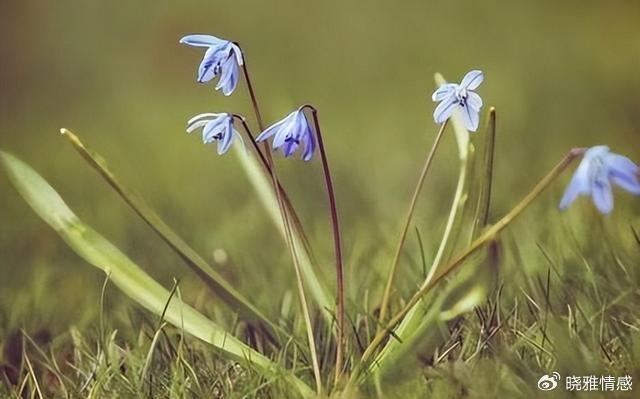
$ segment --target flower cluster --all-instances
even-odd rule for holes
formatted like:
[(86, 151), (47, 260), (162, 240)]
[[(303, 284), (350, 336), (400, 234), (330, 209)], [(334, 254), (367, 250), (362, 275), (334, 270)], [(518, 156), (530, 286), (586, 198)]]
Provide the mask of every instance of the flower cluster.
[[(590, 196), (599, 211), (606, 214), (613, 210), (613, 199), (612, 184), (636, 195), (640, 195), (640, 168), (628, 158), (611, 152), (607, 146), (599, 145), (587, 150), (560, 202), (559, 208), (564, 211), (580, 196)], [(240, 70), (244, 63), (242, 50), (236, 43), (209, 35), (195, 34), (183, 37), (180, 42), (191, 46), (207, 48), (198, 69), (197, 81), (202, 84), (219, 77), (215, 90), (221, 90), (227, 97), (233, 93), (238, 83)], [(483, 100), (476, 91), (485, 78), (482, 70), (470, 70), (459, 83), (446, 83), (437, 88), (432, 95), (432, 100), (438, 103), (432, 115), (436, 123), (441, 124), (454, 115), (460, 117), (467, 131), (474, 132), (478, 129)], [(276, 150), (280, 149), (285, 157), (290, 157), (300, 148), (302, 152), (301, 160), (310, 161), (316, 149), (316, 140), (313, 127), (304, 111), (304, 107), (300, 107), (265, 129), (257, 136), (256, 141), (261, 142), (272, 138), (272, 148)], [(228, 113), (204, 113), (196, 116), (187, 122), (187, 133), (202, 128), (202, 137), (205, 144), (218, 142), (218, 154), (226, 153), (237, 136), (241, 141), (241, 135), (234, 129), (234, 116)]]

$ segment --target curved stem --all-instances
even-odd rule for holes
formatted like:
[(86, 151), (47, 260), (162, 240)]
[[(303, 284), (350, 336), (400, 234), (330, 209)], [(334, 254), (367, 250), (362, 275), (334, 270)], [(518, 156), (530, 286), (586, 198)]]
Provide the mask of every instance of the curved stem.
[(284, 190), (278, 181), (274, 164), (265, 158), (254, 138), (244, 118), (234, 113), (233, 117), (241, 121), (246, 134), (254, 149), (261, 160), (266, 172), (270, 174), (276, 195), (280, 211), (283, 221), (286, 242), (293, 262), (303, 315), (307, 333), (307, 337), (312, 361), (312, 365), (316, 382), (316, 388), (319, 396), (322, 392), (322, 387), (320, 371), (312, 325), (309, 310), (309, 308), (304, 289), (302, 275), (294, 243), (287, 211), (285, 208), (291, 206), (289, 202), (283, 200)]
[(427, 294), (429, 290), (461, 264), (470, 256), (492, 239), (528, 207), (571, 163), (576, 158), (584, 154), (586, 148), (574, 148), (567, 153), (562, 159), (514, 208), (495, 224), (470, 244), (470, 246), (446, 265), (441, 271), (415, 294), (397, 315), (393, 317), (382, 331), (376, 335), (363, 354), (357, 372), (354, 371), (350, 384), (356, 381), (354, 380), (369, 360), (375, 351), (412, 308)]
[[(301, 222), (283, 185), (278, 180), (278, 188), (282, 199), (291, 219), (293, 225), (300, 237), (305, 250), (314, 264), (317, 264), (312, 252), (310, 243)], [(233, 117), (237, 120), (241, 122), (244, 131), (247, 138), (251, 144), (253, 150), (257, 154), (264, 171), (270, 178), (272, 173), (270, 163), (265, 156), (255, 139), (244, 117), (238, 114), (233, 114)]]
[[(276, 168), (268, 142), (264, 142), (264, 154), (261, 153), (257, 144), (250, 133), (243, 119), (243, 124), (249, 136), (251, 136), (251, 141), (254, 148), (260, 155), (261, 160), (270, 173), (273, 185), (283, 222), (287, 244), (293, 261), (301, 304), (307, 332), (307, 336), (309, 343), (309, 349), (311, 354), (313, 371), (316, 382), (316, 388), (319, 396), (322, 392), (322, 385), (319, 365), (308, 305), (305, 294), (300, 267), (291, 230), (288, 214), (288, 210), (295, 215), (293, 208), (277, 178)], [(262, 132), (264, 126), (257, 99), (248, 70), (246, 60), (243, 53), (243, 72), (251, 100), (258, 126)], [(283, 197), (287, 197), (286, 205), (283, 199)], [(293, 217), (299, 222), (297, 216)]]
[(380, 309), (378, 328), (378, 332), (380, 331), (385, 322), (390, 295), (399, 261), (409, 228), (421, 190), (438, 146), (448, 123), (448, 118), (441, 126), (437, 134), (434, 142), (427, 156), (419, 178), (415, 188), (405, 220), (404, 226), (401, 232), (399, 241), (395, 251), (385, 288)]
[(341, 233), (333, 184), (320, 126), (316, 108), (310, 105), (305, 105), (300, 108), (309, 108), (313, 118), (318, 144), (318, 148), (320, 153), (328, 198), (330, 207), (330, 211), (334, 240), (335, 261), (336, 265), (337, 293), (337, 313), (336, 317), (337, 323), (337, 344), (335, 370), (335, 382), (337, 383), (342, 373), (345, 342), (344, 327), (344, 272), (341, 239)]
[[(241, 50), (242, 54), (243, 63), (242, 67), (245, 80), (250, 97), (258, 126), (262, 132), (263, 129), (264, 131), (264, 127), (261, 114), (257, 100), (254, 88), (249, 74), (244, 51)], [(235, 44), (239, 46), (238, 42)]]

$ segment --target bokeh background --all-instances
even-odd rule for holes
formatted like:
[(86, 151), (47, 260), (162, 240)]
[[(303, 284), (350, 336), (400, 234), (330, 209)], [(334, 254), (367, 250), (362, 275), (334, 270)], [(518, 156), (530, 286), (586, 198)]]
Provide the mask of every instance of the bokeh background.
[[(57, 132), (62, 126), (70, 129), (107, 159), (121, 180), (144, 196), (172, 227), (209, 260), (221, 248), (228, 258), (219, 266), (231, 281), (272, 313), (277, 311), (274, 287), (293, 287), (285, 248), (232, 155), (218, 158), (214, 146), (203, 146), (199, 138), (184, 133), (186, 121), (199, 112), (234, 111), (254, 119), (243, 84), (230, 98), (194, 81), (201, 51), (177, 43), (185, 33), (208, 33), (242, 43), (266, 121), (273, 123), (304, 102), (313, 103), (320, 111), (336, 187), (344, 234), (349, 277), (365, 271), (369, 280), (352, 281), (351, 296), (362, 292), (361, 284), (380, 281), (383, 266), (387, 265), (421, 164), (437, 130), (432, 118), (433, 73), (442, 72), (449, 80), (459, 80), (469, 69), (484, 69), (486, 80), (478, 92), (498, 110), (498, 134), (492, 215), (504, 214), (570, 147), (603, 144), (640, 161), (640, 3), (636, 1), (369, 1), (145, 1), (134, 2), (2, 0), (0, 10), (0, 147), (28, 161), (58, 190), (77, 213), (167, 286), (175, 276), (183, 279), (185, 295), (203, 304), (208, 296), (183, 265), (85, 163)], [(46, 325), (55, 331), (94, 320), (99, 310), (102, 274), (79, 259), (29, 208), (0, 173), (0, 329)], [(331, 238), (319, 165), (280, 160), (279, 167), (308, 229), (318, 258), (327, 265), (326, 278), (331, 283)], [(427, 256), (433, 256), (453, 192), (457, 166), (454, 139), (448, 136), (426, 186), (416, 220), (424, 235)], [(586, 201), (562, 216), (554, 211), (567, 175), (534, 206), (551, 210), (536, 218), (525, 216), (517, 225), (517, 240), (542, 240), (550, 224), (569, 224), (581, 232), (592, 228), (592, 209)], [(629, 222), (638, 226), (638, 200), (621, 194), (614, 214), (604, 220), (628, 233)], [(128, 305), (115, 290), (108, 291), (109, 312)]]

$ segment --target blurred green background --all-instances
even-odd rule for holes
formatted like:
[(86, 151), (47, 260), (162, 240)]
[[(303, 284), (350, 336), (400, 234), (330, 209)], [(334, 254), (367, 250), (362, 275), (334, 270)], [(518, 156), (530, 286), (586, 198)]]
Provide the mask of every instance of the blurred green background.
[[(224, 248), (230, 260), (220, 267), (237, 286), (272, 312), (277, 312), (278, 301), (267, 301), (282, 281), (293, 288), (285, 247), (258, 202), (233, 156), (218, 157), (213, 146), (202, 146), (199, 137), (184, 134), (186, 121), (196, 113), (233, 111), (254, 119), (243, 84), (230, 98), (194, 81), (202, 52), (177, 43), (187, 33), (208, 33), (242, 43), (266, 121), (272, 123), (306, 101), (319, 108), (336, 185), (347, 259), (347, 277), (366, 273), (367, 280), (351, 281), (351, 298), (370, 282), (380, 284), (381, 268), (387, 265), (421, 164), (437, 130), (432, 118), (433, 73), (441, 71), (448, 80), (458, 80), (471, 68), (485, 71), (485, 83), (478, 89), (486, 104), (499, 110), (493, 216), (504, 214), (570, 147), (603, 144), (640, 161), (640, 3), (636, 1), (407, 1), (399, 2), (291, 1), (138, 1), (134, 2), (2, 0), (0, 8), (0, 146), (30, 163), (56, 188), (78, 214), (168, 286), (173, 276), (184, 277), (186, 295), (202, 302), (207, 296), (180, 262), (75, 153), (57, 132), (62, 126), (71, 129), (108, 160), (118, 177), (145, 197), (174, 229), (210, 260), (214, 250)], [(59, 330), (96, 316), (103, 275), (80, 260), (29, 208), (0, 173), (0, 327), (48, 324)], [(319, 165), (280, 160), (280, 168), (331, 283), (331, 238)], [(424, 235), (429, 258), (433, 254), (452, 197), (457, 165), (453, 136), (448, 136), (426, 186), (416, 222)], [(545, 226), (572, 221), (577, 231), (592, 227), (583, 217), (593, 212), (585, 200), (562, 217), (553, 210), (568, 175), (535, 205), (548, 208), (547, 217), (517, 224), (525, 237), (536, 240), (545, 235)], [(639, 225), (638, 200), (626, 194), (617, 197), (617, 211), (605, 221), (628, 228), (629, 221)], [(114, 309), (119, 305), (118, 292), (108, 293)]]

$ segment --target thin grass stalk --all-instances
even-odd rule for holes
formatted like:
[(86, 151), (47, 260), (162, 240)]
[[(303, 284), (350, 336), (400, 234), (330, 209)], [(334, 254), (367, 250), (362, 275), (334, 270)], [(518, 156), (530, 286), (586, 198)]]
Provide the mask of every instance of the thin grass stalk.
[(510, 211), (494, 225), (473, 241), (469, 247), (456, 257), (443, 268), (441, 272), (437, 274), (411, 298), (399, 313), (394, 316), (386, 326), (383, 331), (377, 334), (364, 352), (357, 370), (354, 372), (350, 381), (350, 385), (354, 383), (364, 367), (378, 348), (393, 330), (411, 310), (429, 291), (434, 286), (461, 264), (471, 255), (476, 251), (492, 240), (496, 235), (506, 227), (530, 205), (576, 158), (582, 156), (586, 150), (585, 148), (574, 148), (567, 153), (561, 160), (547, 175), (543, 177), (533, 189)]
[(496, 126), (496, 110), (492, 106), (489, 111), (488, 132), (485, 141), (485, 149), (484, 156), (485, 166), (484, 175), (482, 181), (485, 182), (485, 186), (481, 188), (480, 198), (478, 200), (478, 208), (476, 209), (475, 224), (473, 230), (472, 237), (476, 236), (480, 230), (488, 224), (490, 209), (493, 175), (494, 156), (495, 150)]
[(309, 105), (305, 105), (311, 112), (313, 119), (318, 143), (318, 147), (321, 157), (326, 190), (330, 207), (330, 212), (334, 241), (335, 262), (336, 266), (337, 295), (337, 313), (336, 317), (337, 331), (337, 344), (334, 382), (337, 384), (342, 373), (345, 342), (344, 321), (345, 317), (344, 300), (344, 271), (341, 240), (341, 233), (333, 183), (324, 144), (316, 108)]
[(381, 330), (386, 318), (389, 300), (399, 260), (413, 216), (421, 190), (437, 149), (440, 143), (449, 120), (447, 119), (440, 127), (433, 144), (427, 156), (423, 167), (415, 188), (413, 194), (405, 220), (391, 265), (385, 287), (380, 309), (378, 328), (378, 332)]

